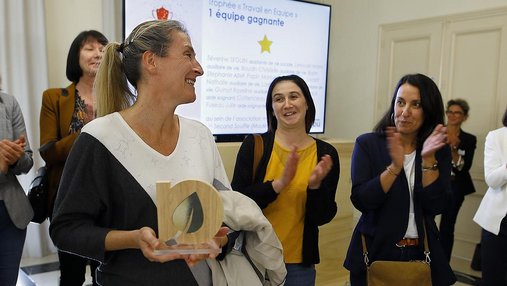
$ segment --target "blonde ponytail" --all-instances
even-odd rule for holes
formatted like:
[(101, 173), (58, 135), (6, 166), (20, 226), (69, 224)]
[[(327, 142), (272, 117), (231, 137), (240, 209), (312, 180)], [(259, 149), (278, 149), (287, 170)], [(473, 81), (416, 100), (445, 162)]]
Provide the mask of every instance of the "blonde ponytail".
[(127, 83), (127, 79), (124, 72), (121, 53), (118, 50), (121, 44), (112, 42), (106, 45), (104, 54), (96, 76), (94, 86), (97, 99), (97, 118), (111, 113), (120, 111), (130, 106), (133, 102), (135, 98)]

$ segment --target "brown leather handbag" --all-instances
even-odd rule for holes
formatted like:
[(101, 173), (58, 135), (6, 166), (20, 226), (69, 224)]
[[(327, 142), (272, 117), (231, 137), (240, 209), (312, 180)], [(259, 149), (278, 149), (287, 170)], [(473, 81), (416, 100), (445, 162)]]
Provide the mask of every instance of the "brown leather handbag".
[[(369, 262), (365, 239), (363, 234), (361, 234), (364, 260), (367, 268), (367, 286), (404, 286), (408, 285), (415, 286), (431, 286), (431, 273), (430, 264), (431, 260), (429, 255), (430, 253), (427, 239), (427, 235), (425, 235), (424, 242), (424, 253), (426, 257), (425, 260), (403, 261), (375, 261), (370, 264)], [(426, 232), (425, 227), (424, 230)]]

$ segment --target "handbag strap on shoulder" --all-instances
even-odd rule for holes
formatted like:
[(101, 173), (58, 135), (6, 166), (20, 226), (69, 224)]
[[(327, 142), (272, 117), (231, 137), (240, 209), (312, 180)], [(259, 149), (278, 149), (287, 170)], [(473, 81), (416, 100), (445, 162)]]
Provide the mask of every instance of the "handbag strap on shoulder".
[(262, 136), (259, 134), (253, 134), (254, 138), (254, 157), (253, 161), (252, 178), (252, 183), (254, 182), (256, 174), (257, 169), (261, 158), (263, 154), (263, 149), (264, 149)]
[[(425, 262), (429, 264), (430, 264), (431, 260), (429, 254), (430, 256), (430, 253), (429, 248), (427, 235), (424, 218), (423, 220), (424, 240), (424, 246)], [(363, 233), (361, 233), (361, 240), (363, 252), (364, 262), (367, 267), (369, 266), (369, 261), (368, 254), (365, 237)]]

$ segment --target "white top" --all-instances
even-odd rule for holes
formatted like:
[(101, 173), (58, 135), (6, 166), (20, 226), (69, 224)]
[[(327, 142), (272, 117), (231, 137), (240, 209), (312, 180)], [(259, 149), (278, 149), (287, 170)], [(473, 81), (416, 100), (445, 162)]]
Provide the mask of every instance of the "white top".
[[(83, 127), (82, 131), (96, 137), (132, 175), (155, 202), (156, 190), (156, 181), (169, 181), (174, 185), (184, 180), (194, 179), (204, 181), (213, 184), (214, 180), (222, 182), (227, 189), (231, 189), (230, 184), (213, 137), (210, 131), (201, 123), (197, 121), (178, 116), (180, 128), (177, 144), (173, 152), (167, 156), (159, 153), (144, 142), (131, 128), (119, 113), (114, 113), (95, 119)], [(214, 171), (207, 168), (210, 164), (214, 165)]]
[(416, 225), (414, 209), (413, 194), (415, 178), (415, 158), (416, 152), (414, 151), (411, 153), (405, 155), (404, 162), (404, 169), (408, 183), (410, 200), (409, 219), (407, 229), (405, 236), (407, 238), (418, 238), (417, 226)]
[(500, 224), (502, 220), (507, 214), (507, 127), (503, 127), (489, 132), (486, 138), (484, 153), (484, 173), (486, 183), (489, 187), (473, 219), (478, 224), (484, 229), (494, 234), (498, 235), (500, 228)]

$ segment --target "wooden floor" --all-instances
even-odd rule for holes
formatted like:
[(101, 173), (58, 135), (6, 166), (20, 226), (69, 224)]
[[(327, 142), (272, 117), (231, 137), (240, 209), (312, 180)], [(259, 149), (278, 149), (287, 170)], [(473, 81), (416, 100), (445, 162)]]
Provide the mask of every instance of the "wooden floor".
[(325, 225), (320, 228), (319, 240), (319, 244), (321, 263), (316, 266), (317, 272), (317, 278), (316, 285), (321, 286), (335, 285), (345, 286), (349, 279), (349, 272), (342, 266), (343, 264), (354, 225), (354, 221), (352, 216), (347, 217), (336, 218), (328, 224)]
[[(316, 266), (317, 272), (317, 277), (316, 286), (348, 286), (349, 274), (347, 270), (342, 266), (355, 222), (354, 217), (351, 215), (347, 216), (336, 217), (332, 222), (321, 227), (319, 236), (321, 263)], [(29, 276), (39, 286), (52, 286), (58, 284), (59, 272), (53, 269), (45, 270), (53, 272), (45, 272)], [(451, 261), (451, 265), (454, 270), (462, 273), (475, 276), (480, 277), (481, 273), (470, 269), (470, 261), (454, 257)], [(57, 261), (56, 253), (42, 259), (22, 259), (21, 266), (25, 268), (29, 266), (52, 263)], [(457, 282), (455, 286), (473, 285)], [(87, 279), (87, 283), (92, 281), (88, 274)], [(32, 285), (34, 284), (18, 284), (18, 286)]]
[[(347, 216), (345, 217), (338, 217), (328, 224), (320, 228), (319, 243), (321, 263), (316, 266), (317, 272), (317, 277), (316, 286), (343, 286), (348, 285), (349, 275), (348, 271), (342, 266), (355, 223), (353, 216)], [(478, 277), (482, 276), (480, 272), (474, 271), (469, 267), (470, 262), (453, 256), (451, 262), (451, 266), (455, 272), (458, 272)], [(458, 282), (454, 285), (470, 285)]]

